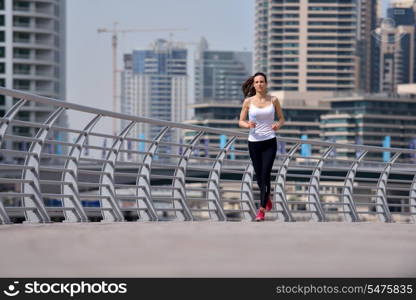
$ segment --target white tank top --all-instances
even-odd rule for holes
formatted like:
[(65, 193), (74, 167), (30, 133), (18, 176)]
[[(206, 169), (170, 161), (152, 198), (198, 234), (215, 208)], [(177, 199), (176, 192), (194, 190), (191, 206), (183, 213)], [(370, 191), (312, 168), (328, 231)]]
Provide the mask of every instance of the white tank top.
[(256, 128), (250, 128), (249, 133), (248, 141), (254, 142), (267, 140), (276, 137), (275, 131), (271, 129), (275, 118), (275, 109), (273, 103), (263, 108), (256, 107), (256, 106), (250, 103), (249, 110), (249, 120), (256, 123)]

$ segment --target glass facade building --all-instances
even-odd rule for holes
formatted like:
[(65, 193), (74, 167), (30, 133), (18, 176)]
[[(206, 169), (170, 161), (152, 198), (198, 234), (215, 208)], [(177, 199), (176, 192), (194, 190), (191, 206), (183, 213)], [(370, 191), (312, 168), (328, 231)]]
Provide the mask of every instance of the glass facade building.
[[(121, 78), (121, 110), (123, 113), (162, 120), (177, 122), (184, 122), (187, 118), (187, 50), (160, 38), (152, 44), (151, 49), (145, 50), (136, 50), (131, 53), (124, 56), (124, 68)], [(150, 126), (139, 123), (132, 131), (132, 136), (143, 138), (150, 139), (156, 136), (162, 128), (159, 126)], [(172, 141), (179, 141), (179, 137), (172, 133), (167, 133), (166, 139)], [(122, 123), (123, 128), (128, 124)]]
[(243, 97), (241, 90), (241, 85), (248, 77), (252, 75), (252, 52), (218, 51), (205, 49), (201, 49), (196, 58), (195, 63), (195, 102), (198, 103), (208, 101), (226, 101), (241, 100)]

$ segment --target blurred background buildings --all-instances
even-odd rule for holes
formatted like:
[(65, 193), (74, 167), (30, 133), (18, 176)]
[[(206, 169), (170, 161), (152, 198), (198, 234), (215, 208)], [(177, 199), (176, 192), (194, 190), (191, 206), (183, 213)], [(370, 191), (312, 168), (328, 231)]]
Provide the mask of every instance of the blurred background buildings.
[[(120, 71), (119, 112), (158, 119), (212, 127), (237, 129), (242, 100), (241, 84), (254, 72), (262, 71), (268, 75), (270, 94), (277, 96), (281, 102), (287, 122), (279, 132), (280, 136), (326, 140), (335, 142), (397, 147), (414, 147), (416, 138), (416, 0), (391, 0), (386, 11), (380, 0), (254, 0), (254, 52), (210, 49), (208, 40), (202, 37), (191, 57), (186, 43), (157, 38), (150, 46), (123, 54), (124, 66)], [(58, 99), (66, 99), (66, 2), (62, 0), (0, 0), (0, 85)], [(50, 111), (48, 107), (28, 107), (19, 118), (23, 120), (43, 120)], [(130, 133), (137, 138), (153, 138), (161, 128), (139, 125)], [(207, 136), (200, 140), (205, 145), (221, 146), (227, 138)], [(0, 99), (0, 117), (12, 106), (15, 100), (4, 97)], [(168, 136), (172, 142), (188, 141), (196, 133), (188, 132), (183, 136)], [(35, 133), (26, 127), (14, 126), (13, 130), (31, 136)], [(22, 149), (28, 146), (23, 142), (16, 142), (13, 148)], [(67, 121), (65, 114), (58, 123), (64, 127)], [(236, 141), (236, 147), (245, 147), (245, 141)], [(280, 151), (285, 151), (285, 145), (280, 145)], [(56, 137), (64, 141), (69, 137)], [(190, 96), (190, 84), (194, 92)], [(123, 123), (119, 131), (127, 125)], [(53, 148), (51, 152), (60, 150)]]

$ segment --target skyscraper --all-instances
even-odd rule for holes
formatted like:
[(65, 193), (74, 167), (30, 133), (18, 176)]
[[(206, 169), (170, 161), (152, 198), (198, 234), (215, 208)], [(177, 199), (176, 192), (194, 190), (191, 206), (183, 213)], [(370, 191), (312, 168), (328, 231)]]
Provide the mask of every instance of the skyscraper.
[(320, 92), (337, 91), (351, 91), (357, 88), (355, 73), (357, 73), (356, 59), (357, 33), (357, 20), (361, 17), (357, 12), (357, 4), (355, 0), (330, 1), (316, 0), (256, 0), (256, 25), (255, 47), (256, 71), (265, 71), (269, 77), (269, 90), (274, 91)]
[[(242, 84), (248, 77), (252, 75), (252, 53), (247, 51), (238, 51), (210, 50), (206, 39), (202, 38), (198, 46), (195, 59), (195, 103), (190, 107), (194, 109), (194, 118), (186, 122), (190, 124), (221, 128), (238, 128), (238, 120), (240, 106), (244, 97), (241, 88)], [(201, 142), (206, 146), (219, 146), (221, 137), (217, 135), (207, 135), (201, 138)], [(186, 142), (190, 140), (195, 132), (187, 132), (184, 138)], [(235, 146), (244, 145), (245, 141), (237, 141)]]
[[(147, 50), (136, 50), (131, 54), (124, 55), (124, 68), (121, 78), (121, 109), (122, 113), (151, 118), (176, 122), (182, 122), (187, 119), (187, 50), (163, 39), (158, 39), (151, 45), (151, 49)], [(159, 133), (162, 127), (139, 123), (132, 132), (133, 136), (142, 138), (151, 139)], [(166, 137), (174, 141), (178, 141), (179, 137), (169, 133)], [(122, 123), (123, 129), (126, 124)]]
[(356, 90), (369, 93), (378, 91), (378, 87), (374, 83), (378, 77), (378, 71), (380, 66), (378, 60), (379, 54), (374, 33), (378, 23), (378, 14), (377, 12), (379, 5), (377, 0), (362, 0), (357, 2), (357, 10), (359, 13), (357, 23), (357, 45), (356, 54), (358, 70), (358, 78)]
[[(23, 1), (17, 0), (0, 0), (0, 85), (6, 87), (54, 98), (65, 99), (65, 53), (66, 29), (65, 0), (46, 0), (42, 1), (28, 0)], [(42, 122), (51, 111), (50, 107), (37, 105), (28, 107), (24, 112), (20, 112), (17, 118), (27, 120)], [(0, 117), (14, 104), (12, 98), (0, 96)], [(16, 127), (11, 130), (19, 130), (22, 135), (34, 136), (34, 130), (26, 127)], [(13, 148), (22, 148), (23, 142), (14, 142)], [(62, 124), (66, 121), (64, 115), (58, 123)]]
[(227, 51), (209, 50), (208, 42), (203, 37), (199, 44), (195, 60), (195, 102), (220, 101), (225, 101), (242, 100), (241, 85), (248, 77), (252, 75), (252, 53), (245, 51)]
[(263, 72), (267, 74), (268, 72), (268, 65), (267, 61), (268, 55), (268, 47), (269, 25), (269, 7), (272, 1), (266, 0), (256, 0), (255, 9), (255, 44), (254, 59), (255, 63), (254, 67), (256, 72), (259, 71)]
[(416, 55), (416, 1), (407, 1), (402, 0), (392, 2), (387, 12), (388, 19), (381, 23), (379, 28), (376, 31), (378, 38), (380, 66), (384, 66), (379, 71), (379, 89), (381, 92), (396, 93), (399, 84), (416, 82), (416, 67), (415, 69)]

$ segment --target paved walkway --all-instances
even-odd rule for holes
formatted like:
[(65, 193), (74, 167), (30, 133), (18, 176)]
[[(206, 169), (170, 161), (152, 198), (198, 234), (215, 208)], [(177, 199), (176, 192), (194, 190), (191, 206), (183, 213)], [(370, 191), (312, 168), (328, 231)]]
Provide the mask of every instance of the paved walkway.
[(0, 225), (0, 277), (196, 277), (389, 277), (416, 276), (416, 224), (354, 223), (309, 223), (305, 222), (289, 223), (266, 222), (262, 223), (246, 222), (178, 222), (140, 223), (125, 223), (52, 224), (30, 225)]

